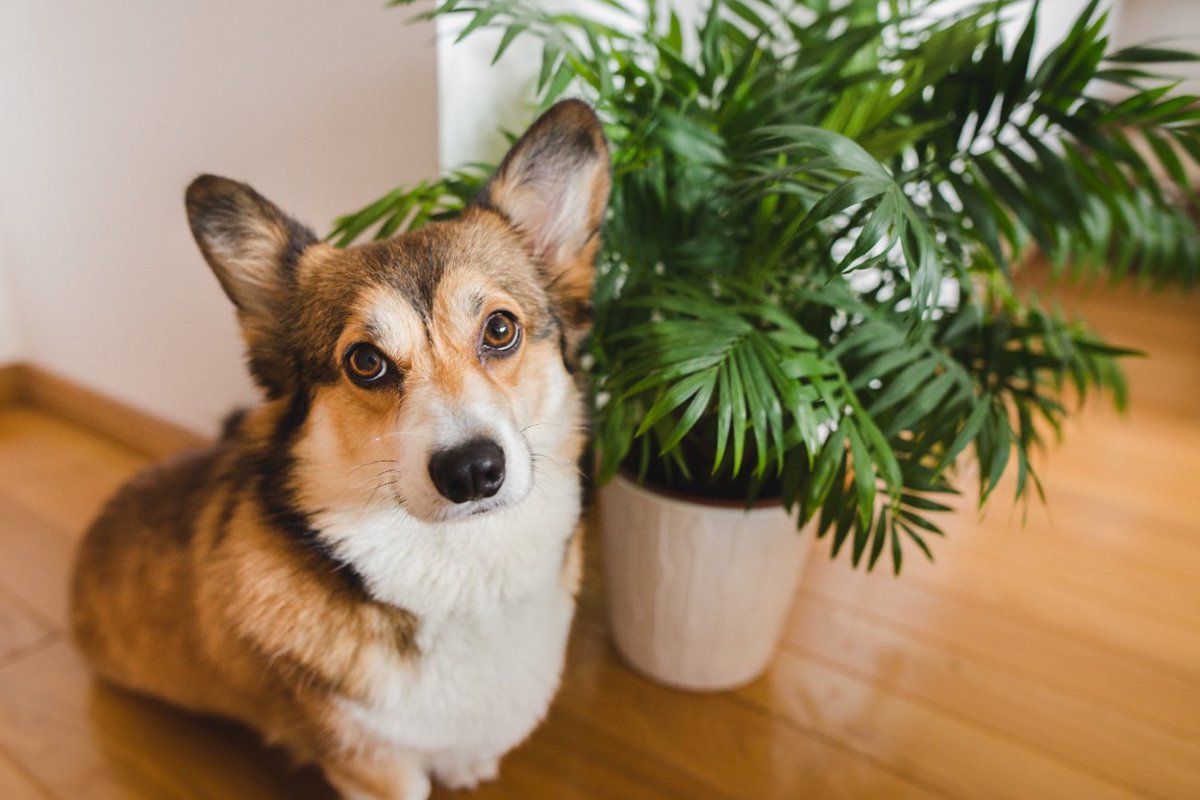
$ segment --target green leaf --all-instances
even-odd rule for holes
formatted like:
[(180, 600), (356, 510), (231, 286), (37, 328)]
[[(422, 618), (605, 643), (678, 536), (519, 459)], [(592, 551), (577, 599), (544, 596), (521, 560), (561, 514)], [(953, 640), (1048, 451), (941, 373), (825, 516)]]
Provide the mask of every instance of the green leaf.
[(901, 469), (895, 453), (871, 417), (856, 408), (856, 422), (864, 436), (877, 464), (882, 466), (882, 474), (889, 488), (897, 497), (903, 484)]
[(1160, 163), (1177, 186), (1186, 191), (1191, 191), (1191, 181), (1181, 160), (1169, 143), (1152, 130), (1145, 130), (1144, 135), (1154, 152)]
[(857, 492), (859, 523), (863, 528), (869, 528), (874, 514), (875, 482), (875, 472), (866, 446), (852, 421), (848, 420), (843, 424), (850, 444), (853, 461), (854, 479)]
[(902, 499), (904, 505), (926, 511), (945, 512), (952, 510), (950, 507), (932, 500), (926, 497), (905, 492)]
[(743, 383), (738, 369), (732, 365), (722, 373), (728, 375), (730, 404), (732, 409), (731, 422), (733, 439), (732, 466), (732, 474), (740, 474), (744, 453), (747, 422), (747, 402)]
[(1106, 60), (1117, 63), (1191, 63), (1200, 61), (1200, 55), (1191, 52), (1172, 49), (1142, 46), (1136, 46), (1127, 48), (1108, 55)]
[(636, 431), (635, 436), (642, 436), (662, 418), (696, 394), (708, 388), (711, 392), (711, 385), (715, 377), (715, 371), (710, 370), (691, 375), (676, 383), (663, 393), (649, 410)]
[[(757, 31), (764, 31), (769, 30), (771, 26), (756, 12), (748, 5), (738, 0), (720, 0), (721, 3), (728, 8), (738, 17), (750, 24), (751, 28)], [(711, 5), (718, 6), (717, 1)]]
[(943, 531), (934, 524), (920, 515), (907, 508), (903, 508), (899, 513), (900, 517), (909, 525), (914, 525), (932, 534), (940, 536), (944, 536)]
[(922, 550), (928, 561), (933, 562), (934, 558), (933, 554), (924, 539), (909, 526), (902, 521), (898, 521), (897, 524), (916, 545)]
[(903, 560), (903, 551), (900, 543), (898, 523), (893, 519), (890, 529), (890, 539), (892, 547), (891, 551), (893, 567), (893, 574), (899, 576), (901, 572)]
[(959, 381), (958, 376), (950, 372), (944, 372), (925, 385), (885, 429), (893, 435), (909, 428), (928, 416), (941, 406)]
[(892, 184), (890, 179), (861, 175), (849, 179), (835, 188), (819, 200), (808, 213), (805, 218), (805, 227), (801, 230), (807, 230), (817, 223), (835, 214), (843, 212), (852, 207), (872, 199), (888, 191)]
[(714, 380), (703, 383), (700, 388), (692, 397), (690, 402), (671, 433), (661, 445), (660, 455), (670, 451), (692, 430), (703, 414), (709, 410), (709, 403), (714, 393), (717, 384), (714, 374)]
[[(516, 39), (528, 29), (527, 25), (521, 23), (517, 23), (506, 27), (491, 61), (493, 66), (501, 59), (507, 50)], [(458, 37), (460, 41), (466, 34), (466, 31)]]
[(779, 415), (778, 399), (774, 396), (764, 374), (755, 369), (755, 362), (747, 350), (740, 348), (732, 352), (732, 364), (740, 373), (750, 419), (750, 429), (754, 439), (756, 451), (756, 464), (753, 471), (756, 476), (764, 475), (767, 464), (768, 449), (767, 440), (772, 423)]
[(543, 47), (541, 63), (536, 86), (539, 93), (543, 93), (562, 64), (566, 63), (565, 56), (559, 48), (547, 43)]
[[(876, 524), (874, 534), (872, 538), (872, 549), (869, 561), (867, 567), (868, 571), (873, 570), (888, 540), (888, 530), (887, 519), (885, 515), (881, 514)], [(898, 570), (900, 564), (897, 562), (894, 567)]]
[(803, 500), (802, 507), (805, 516), (811, 516), (815, 510), (820, 508), (830, 491), (839, 465), (843, 460), (845, 452), (845, 436), (839, 431), (834, 431), (829, 436), (816, 460)]
[[(733, 390), (731, 384), (730, 369), (721, 369), (718, 374), (718, 392), (717, 409), (716, 450), (711, 474), (717, 474), (724, 462), (727, 444), (734, 415), (734, 404), (731, 395)], [(736, 475), (740, 465), (739, 458), (732, 471)]]
[(976, 399), (974, 408), (951, 444), (945, 451), (935, 472), (935, 476), (940, 474), (950, 467), (958, 456), (970, 442), (974, 441), (987, 418), (992, 404), (992, 396), (989, 392)]
[(990, 416), (994, 427), (994, 446), (992, 458), (981, 494), (980, 502), (983, 503), (998, 484), (1008, 462), (1012, 445), (1012, 432), (1007, 415), (1002, 408), (993, 405), (993, 412)]
[(863, 176), (891, 180), (886, 169), (860, 145), (849, 138), (834, 132), (811, 126), (795, 125), (765, 126), (758, 131), (772, 146), (761, 150), (759, 154), (771, 154), (781, 152), (814, 152), (825, 156), (833, 163)]
[(1009, 71), (1008, 80), (1004, 88), (1004, 97), (999, 114), (998, 125), (1002, 126), (1007, 124), (1015, 107), (1024, 100), (1029, 90), (1028, 75), (1031, 54), (1036, 35), (1037, 21), (1040, 8), (1040, 0), (1035, 0), (1030, 9), (1028, 20), (1020, 38), (1017, 43), (1007, 67)]
[(553, 102), (561, 96), (576, 76), (568, 59), (564, 59), (553, 76), (543, 94), (543, 103), (548, 104)]
[(901, 227), (903, 220), (896, 197), (890, 186), (883, 194), (875, 209), (859, 233), (852, 248), (837, 266), (837, 271), (845, 271), (859, 259), (883, 241), (885, 251), (893, 239), (893, 232)]
[[(877, 417), (913, 395), (931, 378), (940, 366), (939, 362), (932, 358), (919, 358), (913, 361), (911, 353), (895, 353), (897, 359), (904, 358), (899, 363), (912, 362), (894, 378), (886, 381), (886, 388), (870, 406), (869, 411), (872, 417)], [(882, 374), (883, 370), (874, 364), (872, 369), (865, 373), (873, 377)]]
[(1030, 233), (1046, 251), (1053, 251), (1053, 244), (1046, 234), (1044, 221), (1040, 219), (1033, 205), (1034, 193), (1028, 190), (1028, 186), (1021, 186), (991, 160), (986, 158), (982, 158), (975, 161), (976, 166), (988, 185), (1018, 219), (1026, 231)]

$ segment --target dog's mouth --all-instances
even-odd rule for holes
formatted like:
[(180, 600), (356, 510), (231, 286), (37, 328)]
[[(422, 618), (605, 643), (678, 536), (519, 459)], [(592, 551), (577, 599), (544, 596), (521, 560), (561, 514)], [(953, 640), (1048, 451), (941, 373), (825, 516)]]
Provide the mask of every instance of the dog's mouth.
[(441, 502), (437, 504), (433, 521), (446, 522), (479, 518), (510, 508), (520, 503), (525, 497), (511, 497), (506, 491), (495, 496), (463, 503), (451, 503)]
[(492, 496), (459, 502), (455, 502), (428, 488), (421, 490), (417, 494), (407, 496), (398, 486), (393, 489), (390, 500), (395, 506), (406, 514), (429, 523), (437, 523), (461, 521), (481, 518), (513, 507), (521, 503), (530, 493), (532, 486), (519, 493), (513, 492), (517, 487), (506, 487)]
[(459, 505), (446, 507), (443, 513), (445, 521), (450, 522), (456, 519), (473, 519), (477, 517), (484, 517), (495, 511), (506, 509), (515, 504), (505, 500), (481, 500), (466, 506)]

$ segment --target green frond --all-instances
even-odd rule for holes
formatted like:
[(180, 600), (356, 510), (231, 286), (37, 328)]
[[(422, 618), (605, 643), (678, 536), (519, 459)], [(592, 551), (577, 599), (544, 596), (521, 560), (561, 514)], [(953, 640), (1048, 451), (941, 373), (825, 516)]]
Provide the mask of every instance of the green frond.
[[(1033, 243), (1063, 279), (1139, 279), (1154, 286), (1195, 283), (1200, 276), (1200, 233), (1189, 169), (1200, 163), (1200, 99), (1181, 94), (1169, 70), (1197, 55), (1155, 46), (1110, 50), (1103, 4), (1091, 1), (1044, 58), (1034, 59), (1038, 0), (989, 0), (949, 15), (927, 0), (712, 0), (691, 27), (667, 0), (589, 0), (560, 13), (531, 0), (444, 0), (427, 15), (460, 17), (464, 39), (486, 29), (497, 33), (496, 63), (521, 39), (540, 47), (536, 103), (543, 108), (568, 91), (595, 104), (613, 147), (613, 191), (594, 293), (595, 327), (588, 346), (601, 480), (627, 468), (649, 482), (687, 491), (738, 497), (775, 493), (839, 553), (869, 569), (887, 558), (897, 573), (912, 548), (932, 559), (937, 516), (949, 511), (958, 462), (976, 460), (981, 501), (1013, 470), (1018, 498), (1041, 490), (1032, 458), (1046, 431), (1059, 431), (1071, 404), (1102, 390), (1123, 407), (1127, 392), (1118, 362), (1132, 353), (1107, 344), (1082, 324), (1015, 291), (1011, 273)], [(337, 222), (329, 238), (341, 247), (365, 235), (386, 237), (463, 210), (490, 170), (483, 166), (393, 192)]]

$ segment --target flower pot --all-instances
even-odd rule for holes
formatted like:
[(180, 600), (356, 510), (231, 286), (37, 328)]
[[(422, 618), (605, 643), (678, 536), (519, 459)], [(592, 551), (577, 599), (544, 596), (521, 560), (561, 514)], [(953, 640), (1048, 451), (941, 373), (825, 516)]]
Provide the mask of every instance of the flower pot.
[(793, 519), (777, 501), (747, 510), (743, 504), (685, 499), (650, 491), (619, 475), (598, 494), (608, 614), (619, 653), (638, 671), (671, 687), (704, 691), (731, 689), (752, 681), (767, 668), (777, 647), (812, 539), (797, 530)]

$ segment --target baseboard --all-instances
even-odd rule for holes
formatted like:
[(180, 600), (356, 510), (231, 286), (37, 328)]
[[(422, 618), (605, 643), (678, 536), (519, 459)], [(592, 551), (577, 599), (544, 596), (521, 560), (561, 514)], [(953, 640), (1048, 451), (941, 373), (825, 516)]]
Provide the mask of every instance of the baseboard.
[(0, 405), (19, 404), (31, 406), (63, 418), (152, 457), (160, 457), (205, 444), (210, 440), (200, 434), (117, 400), (35, 365), (20, 363), (0, 367)]
[(22, 399), (22, 392), (26, 382), (26, 365), (18, 363), (0, 365), (0, 407), (17, 402)]

